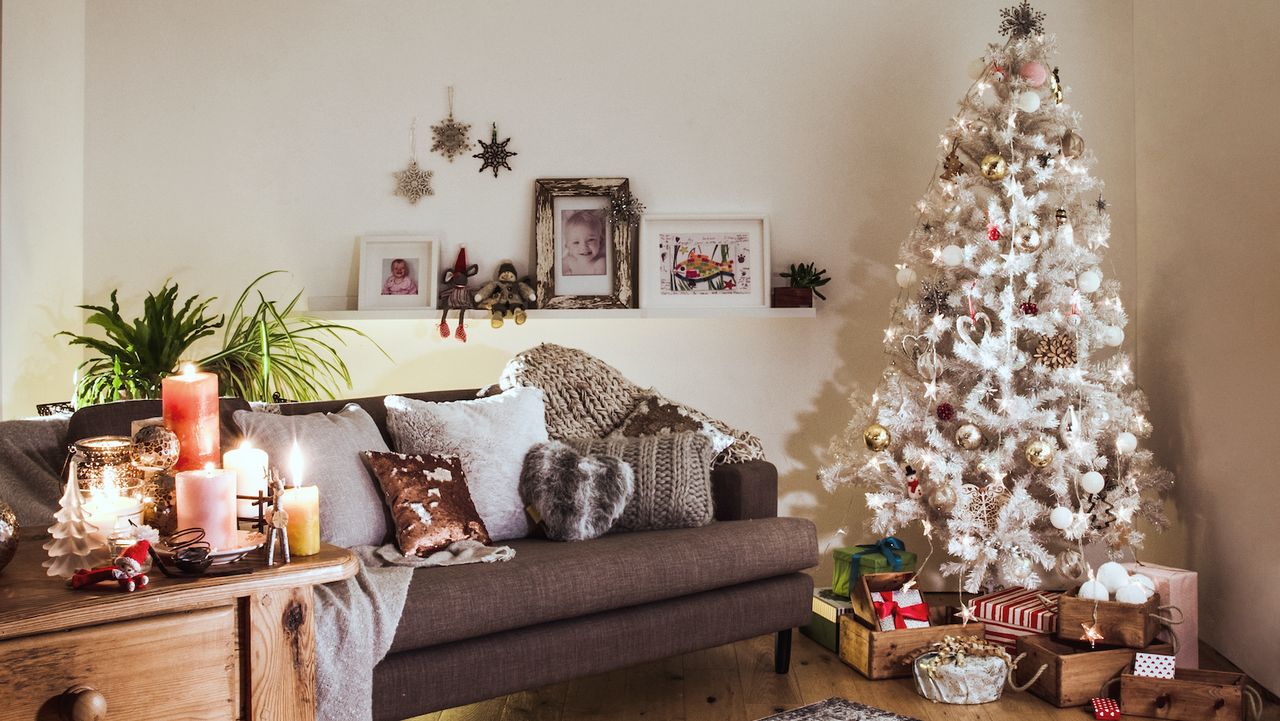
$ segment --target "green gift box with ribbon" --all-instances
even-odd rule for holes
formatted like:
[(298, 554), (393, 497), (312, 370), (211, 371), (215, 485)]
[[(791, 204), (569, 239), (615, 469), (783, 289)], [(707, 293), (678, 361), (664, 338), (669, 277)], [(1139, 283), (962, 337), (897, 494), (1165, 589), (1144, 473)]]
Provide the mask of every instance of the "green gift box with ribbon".
[(909, 571), (914, 571), (917, 559), (915, 553), (905, 550), (905, 546), (900, 539), (890, 536), (873, 543), (838, 549), (834, 551), (835, 564), (833, 574), (832, 592), (838, 596), (849, 597), (852, 582), (864, 574)]

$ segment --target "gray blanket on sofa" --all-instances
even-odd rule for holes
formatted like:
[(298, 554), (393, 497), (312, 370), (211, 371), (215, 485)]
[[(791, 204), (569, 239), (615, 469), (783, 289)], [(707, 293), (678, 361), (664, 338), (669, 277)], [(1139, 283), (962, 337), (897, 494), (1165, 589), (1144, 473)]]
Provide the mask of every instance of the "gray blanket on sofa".
[(372, 718), (373, 670), (392, 646), (415, 568), (510, 560), (516, 553), (509, 547), (487, 547), (475, 541), (461, 541), (425, 558), (404, 557), (393, 544), (351, 548), (361, 562), (361, 570), (350, 579), (316, 587), (315, 618), (317, 662), (316, 674), (318, 719), (322, 721), (367, 721)]

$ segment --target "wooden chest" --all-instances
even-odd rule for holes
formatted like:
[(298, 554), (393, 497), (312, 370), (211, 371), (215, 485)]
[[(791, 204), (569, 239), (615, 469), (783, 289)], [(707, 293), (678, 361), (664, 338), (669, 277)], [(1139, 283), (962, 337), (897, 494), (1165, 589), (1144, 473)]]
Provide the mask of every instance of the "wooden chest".
[(1243, 699), (1245, 680), (1244, 674), (1179, 668), (1175, 670), (1175, 679), (1141, 677), (1126, 673), (1121, 676), (1120, 705), (1122, 714), (1179, 721), (1242, 721), (1244, 710)]
[(885, 631), (874, 630), (852, 615), (840, 616), (840, 629), (839, 655), (842, 661), (873, 680), (911, 676), (911, 663), (921, 649), (940, 641), (946, 636), (959, 636), (983, 638), (985, 628), (982, 623), (948, 624), (949, 609), (931, 608), (930, 614), (931, 627)]
[[(1085, 706), (1095, 697), (1108, 694), (1099, 693), (1103, 684), (1116, 677), (1131, 664), (1138, 650), (1126, 648), (1091, 649), (1087, 643), (1059, 641), (1048, 635), (1021, 636), (1017, 640), (1017, 654), (1027, 654), (1026, 658), (1019, 662), (1015, 681), (1020, 685), (1026, 683), (1043, 665), (1046, 669), (1028, 690), (1038, 697), (1059, 707)], [(1149, 653), (1172, 654), (1172, 647), (1168, 644), (1157, 644), (1143, 650)]]
[(1144, 649), (1152, 643), (1161, 626), (1157, 619), (1160, 602), (1158, 594), (1153, 594), (1147, 602), (1141, 605), (1129, 604), (1112, 601), (1095, 601), (1079, 598), (1074, 591), (1061, 595), (1058, 600), (1059, 615), (1056, 635), (1058, 639), (1070, 641), (1080, 640), (1083, 633), (1083, 625), (1094, 623), (1095, 603), (1097, 607), (1096, 623), (1103, 638), (1098, 645), (1111, 646), (1122, 646), (1137, 649)]

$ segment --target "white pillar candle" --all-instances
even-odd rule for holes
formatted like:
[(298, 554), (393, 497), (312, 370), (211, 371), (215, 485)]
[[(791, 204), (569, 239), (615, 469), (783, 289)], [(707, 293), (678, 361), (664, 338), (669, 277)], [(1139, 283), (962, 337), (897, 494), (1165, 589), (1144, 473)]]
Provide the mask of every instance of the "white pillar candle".
[(232, 548), (238, 545), (236, 517), (236, 472), (211, 468), (203, 470), (185, 471), (176, 474), (177, 528), (199, 527), (205, 530), (204, 540), (215, 550)]
[[(268, 489), (267, 478), (268, 454), (263, 450), (251, 447), (246, 441), (237, 448), (223, 454), (223, 469), (236, 472), (236, 494), (242, 496), (255, 496), (260, 492), (265, 495)], [(256, 502), (242, 499), (237, 501), (237, 514), (242, 517), (257, 517)]]

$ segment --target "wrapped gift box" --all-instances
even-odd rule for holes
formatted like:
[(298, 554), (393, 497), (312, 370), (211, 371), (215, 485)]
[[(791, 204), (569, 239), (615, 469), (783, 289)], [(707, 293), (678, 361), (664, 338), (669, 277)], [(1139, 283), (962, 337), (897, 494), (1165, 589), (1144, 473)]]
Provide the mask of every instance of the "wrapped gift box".
[(893, 537), (888, 537), (876, 543), (837, 549), (833, 553), (835, 561), (832, 589), (835, 594), (846, 598), (850, 596), (850, 590), (862, 574), (908, 571), (914, 571), (917, 558), (915, 553), (906, 551), (901, 541)]
[(929, 610), (918, 590), (913, 589), (908, 591), (896, 590), (874, 591), (870, 595), (880, 631), (886, 631), (929, 627)]
[(1057, 603), (1060, 593), (1014, 587), (975, 598), (969, 604), (976, 618), (984, 622), (987, 640), (1002, 645), (1012, 652), (1015, 648), (1019, 636), (1050, 634), (1056, 630), (1057, 618)]
[[(1169, 605), (1179, 608), (1183, 623), (1172, 626), (1179, 643), (1176, 659), (1179, 668), (1199, 668), (1198, 645), (1198, 574), (1192, 571), (1145, 563), (1122, 563), (1131, 573), (1146, 575), (1153, 580), (1162, 605)], [(1161, 632), (1160, 638), (1168, 638), (1168, 630)], [(1179, 612), (1172, 612), (1172, 618), (1178, 620)], [(1169, 611), (1160, 611), (1161, 615), (1168, 616)]]
[(800, 628), (801, 633), (834, 652), (839, 653), (839, 621), (840, 617), (851, 612), (852, 604), (848, 598), (842, 598), (833, 593), (830, 588), (818, 588), (813, 592), (811, 621)]

